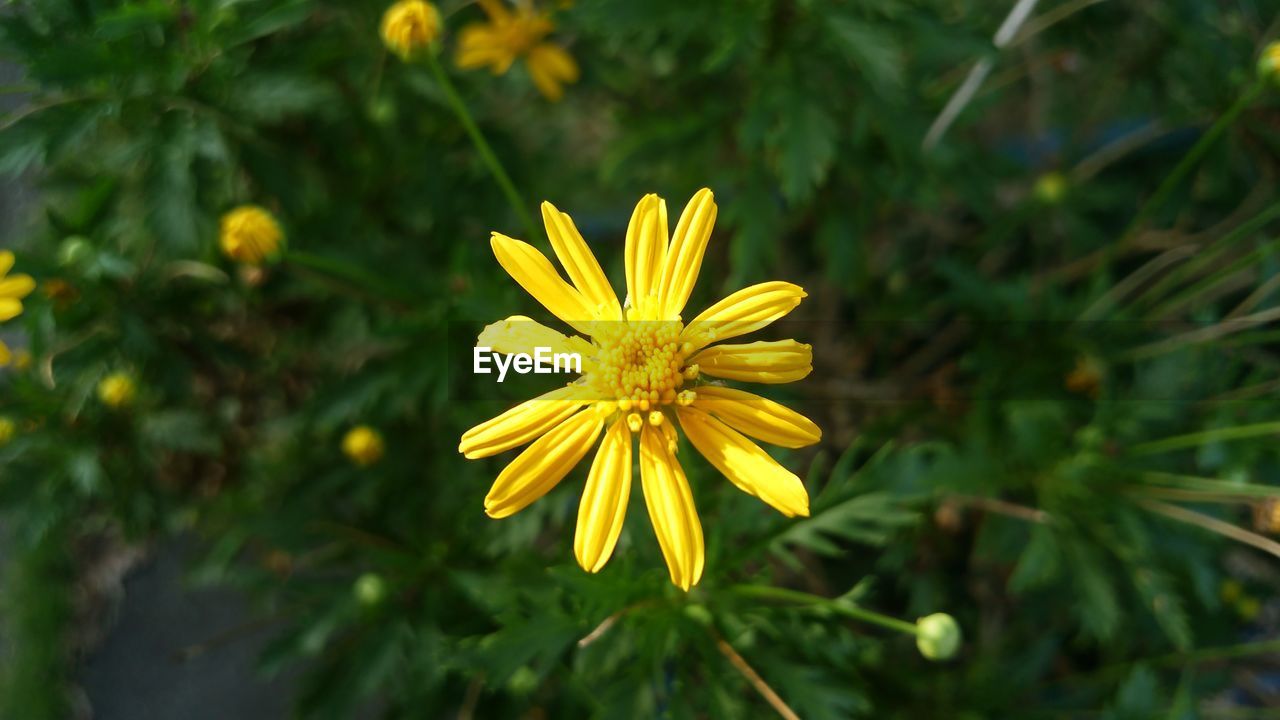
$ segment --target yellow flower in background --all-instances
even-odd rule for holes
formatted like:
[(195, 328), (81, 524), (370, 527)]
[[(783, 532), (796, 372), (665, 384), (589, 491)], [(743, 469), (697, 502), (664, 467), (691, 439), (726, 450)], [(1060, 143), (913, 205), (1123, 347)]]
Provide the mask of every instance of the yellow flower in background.
[(0, 447), (4, 447), (10, 443), (17, 432), (17, 425), (11, 418), (4, 416), (0, 416)]
[(808, 516), (808, 494), (802, 482), (748, 437), (794, 449), (818, 442), (822, 432), (812, 421), (774, 401), (717, 383), (703, 382), (704, 377), (782, 384), (805, 377), (812, 369), (811, 347), (792, 340), (712, 345), (757, 330), (788, 314), (806, 295), (800, 287), (786, 282), (766, 282), (737, 291), (686, 322), (681, 317), (698, 275), (718, 210), (710, 190), (702, 189), (687, 204), (669, 240), (666, 202), (652, 194), (638, 202), (628, 228), (625, 247), (626, 303), (621, 303), (570, 217), (546, 202), (541, 210), (551, 244), (571, 282), (566, 282), (542, 253), (530, 245), (494, 232), (491, 243), (500, 264), (528, 293), (582, 336), (567, 336), (519, 315), (486, 327), (476, 343), (499, 353), (534, 353), (534, 348), (548, 348), (551, 353), (577, 353), (581, 358), (581, 378), (524, 403), (464, 433), (458, 449), (469, 459), (488, 457), (532, 442), (498, 476), (485, 500), (486, 513), (497, 519), (512, 515), (547, 493), (588, 453), (602, 435), (580, 502), (574, 545), (576, 560), (589, 572), (598, 572), (611, 556), (622, 527), (631, 490), (634, 442), (638, 436), (641, 483), (648, 511), (673, 583), (686, 590), (700, 581), (704, 563), (703, 533), (690, 489), (678, 458), (678, 425), (692, 445), (736, 486), (789, 516)]
[(580, 72), (577, 64), (563, 47), (544, 40), (555, 28), (547, 14), (536, 11), (530, 2), (520, 1), (512, 11), (499, 0), (477, 0), (488, 17), (488, 22), (468, 25), (460, 34), (456, 62), (461, 69), (472, 69), (488, 67), (494, 75), (506, 74), (517, 58), (523, 58), (531, 78), (537, 88), (548, 100), (557, 101), (563, 96), (563, 85), (577, 82)]
[(386, 48), (407, 62), (417, 52), (426, 48), (439, 37), (442, 25), (441, 18), (437, 8), (431, 3), (420, 0), (401, 0), (387, 9), (381, 21), (380, 33)]
[(119, 409), (131, 405), (136, 396), (137, 389), (134, 380), (129, 374), (122, 372), (116, 372), (105, 377), (97, 384), (97, 396), (102, 403), (112, 409)]
[(235, 261), (253, 265), (259, 265), (277, 258), (281, 253), (284, 240), (283, 232), (278, 222), (269, 212), (257, 206), (247, 205), (238, 207), (227, 213), (221, 218), (220, 246), (226, 256)]
[[(8, 275), (15, 262), (15, 256), (10, 250), (0, 251), (0, 323), (22, 315), (23, 309), (22, 300), (35, 289), (36, 283), (31, 276), (23, 274)], [(4, 342), (0, 340), (0, 367), (7, 366), (12, 358), (11, 352)]]
[(355, 464), (361, 466), (369, 466), (380, 460), (384, 452), (384, 443), (380, 433), (368, 426), (362, 425), (349, 430), (342, 440), (342, 452)]
[(1275, 41), (1267, 45), (1264, 49), (1258, 61), (1257, 69), (1260, 76), (1274, 82), (1280, 82), (1280, 41)]

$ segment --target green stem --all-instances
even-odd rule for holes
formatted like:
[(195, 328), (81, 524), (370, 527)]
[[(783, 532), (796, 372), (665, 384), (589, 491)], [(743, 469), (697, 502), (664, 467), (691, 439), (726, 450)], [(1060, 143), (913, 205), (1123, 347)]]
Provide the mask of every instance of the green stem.
[(820, 607), (845, 616), (913, 636), (917, 635), (918, 630), (915, 624), (862, 608), (849, 602), (827, 598), (800, 591), (766, 586), (748, 585), (739, 585), (731, 588), (732, 592), (743, 596), (772, 599), (798, 603), (811, 606)]
[(1264, 88), (1264, 83), (1258, 79), (1242, 93), (1231, 107), (1205, 132), (1167, 176), (1155, 192), (1141, 207), (1122, 236), (1122, 240), (1126, 240), (1140, 230), (1150, 214), (1161, 207), (1168, 197), (1190, 171), (1234, 122), (1244, 110), (1258, 98)]
[(283, 262), (330, 278), (355, 288), (371, 296), (404, 304), (413, 305), (419, 298), (405, 289), (389, 285), (384, 279), (369, 271), (357, 266), (322, 256), (290, 249), (284, 255)]
[(524, 201), (468, 110), (465, 103), (455, 88), (434, 52), (426, 52), (427, 62), (437, 82), (445, 94), (449, 103), (495, 180), (501, 188), (508, 202), (525, 228), (529, 241), (533, 241), (542, 236), (527, 209)]
[(1128, 450), (1130, 455), (1147, 455), (1199, 446), (1209, 442), (1245, 439), (1270, 435), (1280, 435), (1280, 421), (1255, 424), (1216, 429), (1167, 438), (1135, 445)]

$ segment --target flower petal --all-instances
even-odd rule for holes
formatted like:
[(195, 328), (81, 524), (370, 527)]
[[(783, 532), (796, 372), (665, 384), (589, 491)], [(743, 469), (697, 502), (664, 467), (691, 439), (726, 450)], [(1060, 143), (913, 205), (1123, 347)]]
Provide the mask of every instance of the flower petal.
[(2, 250), (0, 253), (0, 277), (2, 277), (8, 273), (12, 268), (15, 262), (15, 256), (13, 252), (8, 250)]
[(578, 336), (569, 336), (547, 327), (528, 317), (516, 315), (486, 326), (477, 338), (476, 347), (489, 347), (496, 352), (504, 354), (515, 354), (522, 353), (533, 355), (536, 348), (542, 347), (547, 348), (553, 353), (576, 353), (582, 356), (584, 361), (594, 353), (594, 346), (588, 341)]
[(459, 35), (458, 50), (455, 57), (455, 63), (462, 69), (474, 69), (488, 66), (492, 73), (496, 75), (505, 74), (514, 62), (516, 56), (505, 44), (490, 25), (481, 23), (473, 23), (463, 28)]
[(648, 320), (657, 319), (661, 312), (657, 299), (660, 288), (661, 275), (668, 249), (666, 202), (652, 193), (643, 197), (635, 208), (627, 229), (625, 255), (625, 266), (629, 303), (635, 319)]
[(702, 261), (717, 215), (717, 207), (711, 190), (703, 188), (693, 196), (683, 211), (675, 229), (662, 274), (660, 294), (664, 302), (664, 319), (673, 319), (680, 315), (696, 282)]
[(695, 350), (717, 341), (749, 333), (764, 327), (789, 313), (807, 295), (799, 286), (783, 281), (771, 281), (744, 288), (730, 295), (701, 313), (686, 326), (682, 334), (682, 341), (691, 343)]
[(468, 459), (488, 457), (525, 444), (542, 436), (562, 423), (588, 402), (587, 393), (577, 386), (566, 386), (549, 392), (524, 402), (497, 416), (468, 430), (462, 437), (458, 449)]
[(547, 258), (539, 251), (527, 243), (494, 233), (490, 241), (496, 257), (505, 270), (531, 295), (554, 315), (585, 334), (589, 334), (593, 314), (592, 309), (581, 293), (562, 279)]
[(5, 367), (11, 362), (12, 358), (11, 352), (7, 345), (0, 339), (0, 367)]
[(751, 393), (732, 388), (704, 385), (697, 389), (694, 407), (712, 413), (733, 429), (762, 441), (788, 448), (798, 448), (814, 444), (821, 439), (821, 429), (809, 419), (779, 403)]
[(702, 411), (691, 408), (678, 408), (677, 413), (681, 426), (691, 442), (703, 456), (741, 490), (757, 497), (789, 517), (809, 515), (809, 498), (802, 481), (794, 474), (784, 468), (758, 446), (733, 429)]
[(573, 283), (589, 305), (595, 308), (595, 318), (606, 321), (622, 320), (620, 304), (599, 263), (583, 239), (570, 217), (548, 202), (544, 202), (541, 208), (545, 226), (554, 251)]
[(485, 499), (485, 511), (492, 518), (503, 518), (518, 512), (551, 490), (582, 458), (596, 441), (603, 424), (602, 417), (593, 407), (571, 417), (544, 435), (518, 455), (498, 476)]
[(4, 298), (0, 297), (0, 323), (14, 318), (21, 314), (23, 310), (22, 303), (18, 300), (10, 298)]
[(580, 503), (574, 545), (575, 556), (583, 569), (593, 573), (597, 572), (606, 564), (614, 549), (624, 523), (631, 487), (632, 459), (632, 437), (624, 417), (619, 417), (607, 431), (593, 462)]
[(702, 374), (731, 380), (769, 384), (789, 383), (804, 378), (812, 371), (812, 346), (788, 339), (779, 341), (758, 341), (750, 343), (717, 345), (703, 350), (691, 358), (689, 362), (697, 364)]
[(18, 299), (22, 299), (28, 295), (35, 289), (36, 285), (34, 280), (31, 276), (24, 274), (17, 274), (0, 280), (0, 297)]
[(544, 43), (531, 48), (526, 57), (526, 62), (531, 79), (542, 94), (549, 100), (555, 102), (563, 97), (563, 85), (576, 82), (580, 74), (578, 65), (564, 49), (552, 43)]
[(641, 432), (640, 453), (642, 484), (649, 515), (669, 570), (672, 582), (686, 591), (700, 580), (705, 560), (705, 554), (702, 530), (687, 480), (663, 433), (647, 423)]

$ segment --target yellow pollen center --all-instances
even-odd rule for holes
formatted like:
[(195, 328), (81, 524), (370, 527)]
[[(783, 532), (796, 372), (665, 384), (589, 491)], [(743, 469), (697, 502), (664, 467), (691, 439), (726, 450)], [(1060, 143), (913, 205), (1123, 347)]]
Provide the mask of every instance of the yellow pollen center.
[(645, 413), (662, 405), (676, 403), (679, 392), (685, 381), (684, 362), (688, 348), (680, 343), (681, 323), (669, 321), (661, 322), (650, 321), (634, 323), (620, 323), (616, 334), (599, 338), (598, 371), (594, 379), (595, 386), (602, 396), (617, 400), (622, 411), (634, 410)]

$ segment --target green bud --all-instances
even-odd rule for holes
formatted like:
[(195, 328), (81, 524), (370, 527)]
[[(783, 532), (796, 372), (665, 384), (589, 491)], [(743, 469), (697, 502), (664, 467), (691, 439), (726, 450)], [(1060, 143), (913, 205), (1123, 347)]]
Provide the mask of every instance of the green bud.
[(507, 686), (513, 693), (524, 695), (536, 690), (539, 684), (539, 679), (536, 673), (529, 666), (521, 666), (512, 675), (508, 681)]
[(1257, 69), (1258, 76), (1276, 85), (1280, 85), (1280, 41), (1276, 41), (1267, 45), (1258, 60)]
[(66, 267), (77, 265), (87, 260), (93, 253), (93, 248), (90, 242), (83, 236), (76, 235), (67, 237), (59, 246), (58, 255), (58, 262), (61, 266)]
[(381, 576), (375, 573), (367, 573), (362, 575), (356, 580), (353, 590), (358, 601), (364, 606), (375, 606), (379, 604), (385, 599), (387, 592), (386, 582)]
[(1067, 189), (1067, 180), (1062, 173), (1054, 171), (1044, 174), (1036, 180), (1033, 191), (1035, 198), (1042, 203), (1048, 205), (1058, 204), (1065, 197)]
[(689, 618), (700, 624), (708, 626), (712, 624), (713, 620), (712, 614), (704, 605), (693, 603), (685, 606), (684, 610), (684, 614)]
[(917, 619), (917, 646), (920, 652), (925, 658), (936, 661), (943, 661), (952, 658), (960, 647), (962, 639), (961, 631), (954, 618), (944, 613), (937, 613)]

